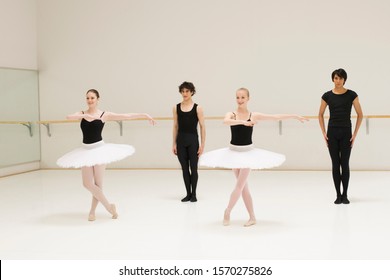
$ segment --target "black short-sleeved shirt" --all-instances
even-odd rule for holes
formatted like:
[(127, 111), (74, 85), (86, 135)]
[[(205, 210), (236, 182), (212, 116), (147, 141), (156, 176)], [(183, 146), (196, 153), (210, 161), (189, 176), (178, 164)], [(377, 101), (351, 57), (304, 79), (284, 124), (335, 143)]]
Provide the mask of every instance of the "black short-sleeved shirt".
[(328, 125), (330, 127), (352, 127), (351, 118), (351, 111), (353, 102), (358, 95), (353, 91), (348, 89), (344, 94), (336, 94), (332, 92), (334, 91), (329, 91), (323, 94), (322, 99), (328, 104), (330, 113), (330, 117)]

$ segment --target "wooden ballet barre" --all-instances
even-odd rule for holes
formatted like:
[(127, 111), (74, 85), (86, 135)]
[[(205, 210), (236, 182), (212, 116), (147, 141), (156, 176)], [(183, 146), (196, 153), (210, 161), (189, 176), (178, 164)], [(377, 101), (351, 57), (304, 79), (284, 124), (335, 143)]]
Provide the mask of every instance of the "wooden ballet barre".
[[(223, 117), (216, 116), (212, 116), (210, 117), (204, 117), (205, 120), (222, 120), (225, 118)], [(171, 117), (153, 117), (154, 120), (173, 120), (173, 118)], [(146, 118), (138, 118), (134, 119), (127, 120), (125, 121), (130, 121), (145, 120), (149, 120)]]
[(80, 121), (78, 120), (51, 120), (49, 121), (39, 121), (36, 123), (43, 124), (50, 124), (65, 123), (75, 123)]
[(21, 121), (0, 121), (0, 124), (23, 124), (21, 125), (27, 124), (31, 124), (31, 122)]
[[(73, 123), (77, 123), (81, 121), (79, 120), (46, 120), (44, 121), (38, 121), (37, 123), (42, 125), (46, 127), (47, 133), (48, 136), (51, 137), (51, 130), (50, 125), (53, 124)], [(153, 120), (160, 121), (173, 120), (173, 118), (171, 117), (157, 117)], [(117, 123), (118, 123), (120, 131), (120, 136), (123, 136), (123, 121), (113, 121)], [(213, 120), (223, 120), (223, 117), (207, 117), (204, 119)], [(146, 118), (137, 118), (133, 119), (125, 120), (126, 121), (132, 121), (149, 120)]]
[[(50, 125), (53, 124), (71, 123), (78, 123), (81, 121), (79, 120), (49, 120), (45, 121), (39, 121), (36, 123), (41, 124), (46, 127), (47, 133), (48, 136), (51, 137), (51, 130)], [(122, 121), (113, 121), (119, 124), (120, 129), (120, 136), (123, 136), (123, 125)]]
[[(364, 115), (363, 118), (365, 119), (366, 127), (366, 133), (368, 136), (370, 127), (369, 124), (369, 119), (383, 119), (390, 118), (390, 115)], [(282, 135), (282, 129), (283, 125), (282, 124), (282, 120), (279, 120), (279, 135)], [(305, 118), (310, 119), (318, 119), (318, 116), (304, 116)], [(329, 116), (324, 116), (324, 119), (329, 119)], [(350, 117), (354, 119), (358, 117), (356, 116), (352, 116)]]
[(366, 118), (390, 118), (390, 115), (366, 115), (368, 116), (363, 116)]
[(366, 124), (366, 133), (368, 136), (369, 132), (369, 127), (370, 129), (369, 123), (369, 119), (381, 119), (390, 118), (390, 115), (366, 115), (368, 116), (364, 116)]
[(69, 123), (75, 123), (80, 121), (78, 120), (52, 120), (48, 121), (39, 121), (36, 123), (44, 125), (46, 127), (47, 133), (48, 136), (51, 137), (51, 133), (50, 124), (54, 124)]
[(25, 126), (29, 131), (30, 138), (31, 137), (33, 137), (33, 129), (32, 131), (33, 122), (23, 121), (0, 121), (0, 124), (17, 124)]
[[(76, 123), (81, 122), (78, 120), (48, 120), (44, 121), (39, 121), (36, 123), (44, 125), (47, 129), (47, 133), (49, 137), (51, 137), (50, 124), (72, 123)], [(362, 118), (365, 118), (366, 122), (366, 134), (369, 134), (369, 119), (385, 119), (389, 118), (390, 120), (390, 115), (366, 115)], [(222, 120), (225, 118), (221, 116), (208, 116), (210, 117), (205, 117), (205, 120)], [(173, 118), (171, 117), (155, 117), (154, 120), (158, 121), (162, 121), (173, 120)], [(113, 121), (117, 123), (118, 123), (120, 130), (120, 136), (123, 136), (123, 121)], [(282, 135), (283, 126), (282, 122), (284, 121), (280, 120), (279, 119), (278, 125), (279, 123), (279, 135)], [(136, 119), (123, 120), (126, 121), (134, 121), (149, 120), (146, 118), (134, 118)], [(304, 116), (305, 118), (310, 119), (318, 119), (318, 116)], [(329, 116), (324, 116), (324, 119), (329, 119)], [(357, 116), (351, 116), (351, 118), (357, 118)], [(14, 123), (18, 123), (22, 124), (21, 122), (16, 122)], [(2, 123), (1, 121), (0, 124)], [(26, 124), (28, 123), (27, 121)]]
[[(369, 123), (369, 119), (386, 119), (390, 118), (390, 115), (363, 115), (364, 120), (365, 119), (366, 129), (366, 133), (368, 136), (370, 127)], [(306, 118), (313, 119), (318, 119), (318, 116), (306, 116)], [(355, 119), (358, 116), (351, 116), (351, 118)], [(327, 119), (330, 117), (328, 116), (323, 117)], [(281, 127), (281, 124), (280, 125)]]

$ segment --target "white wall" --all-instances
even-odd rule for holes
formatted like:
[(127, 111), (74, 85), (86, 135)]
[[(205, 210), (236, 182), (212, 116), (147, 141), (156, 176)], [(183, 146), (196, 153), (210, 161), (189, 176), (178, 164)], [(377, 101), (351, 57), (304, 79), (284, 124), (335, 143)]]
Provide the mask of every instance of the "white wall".
[(37, 21), (36, 14), (37, 4), (36, 0), (0, 0), (0, 63), (0, 67), (28, 69), (37, 69)]
[[(296, 1), (230, 0), (168, 0), (164, 1), (146, 0), (38, 0), (38, 61), (40, 72), (41, 120), (60, 120), (68, 114), (85, 108), (85, 92), (90, 88), (97, 88), (101, 94), (101, 109), (117, 112), (147, 112), (154, 116), (171, 116), (172, 106), (181, 100), (176, 88), (184, 79), (194, 82), (198, 92), (194, 99), (203, 106), (206, 116), (222, 116), (227, 112), (235, 109), (235, 90), (243, 85), (251, 90), (251, 110), (269, 113), (296, 113), (304, 115), (317, 115), (321, 95), (332, 87), (330, 75), (333, 70), (341, 67), (347, 70), (349, 77), (346, 85), (358, 93), (365, 114), (388, 114), (389, 97), (387, 84), (390, 73), (390, 32), (390, 3), (384, 0), (364, 1), (320, 1), (300, 0)], [(282, 169), (330, 169), (330, 160), (316, 120), (303, 125), (294, 121), (284, 121), (283, 135), (278, 135), (278, 123), (261, 123), (255, 129), (254, 141), (257, 146), (286, 154), (287, 160)], [(156, 127), (151, 127), (145, 122), (125, 122), (124, 136), (120, 138), (117, 123), (108, 123), (103, 134), (106, 142), (129, 143), (138, 149), (134, 156), (110, 166), (115, 167), (178, 167), (178, 162), (171, 152), (171, 121), (160, 121)], [(363, 124), (351, 158), (351, 168), (356, 169), (389, 169), (389, 149), (383, 149), (389, 141), (388, 127), (390, 120), (371, 120), (370, 134), (366, 136)], [(77, 124), (59, 124), (52, 126), (53, 137), (48, 137), (42, 128), (42, 167), (56, 167), (55, 162), (59, 156), (81, 143), (81, 132)], [(207, 121), (207, 150), (227, 146), (229, 140), (229, 129), (217, 121)]]

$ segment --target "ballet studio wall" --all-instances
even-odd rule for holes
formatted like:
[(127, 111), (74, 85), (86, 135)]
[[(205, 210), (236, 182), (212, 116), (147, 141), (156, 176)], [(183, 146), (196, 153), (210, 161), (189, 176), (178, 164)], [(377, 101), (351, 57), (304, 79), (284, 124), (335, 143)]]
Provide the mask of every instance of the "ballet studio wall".
[[(203, 107), (206, 117), (223, 117), (227, 111), (236, 110), (235, 92), (238, 87), (247, 87), (251, 93), (249, 110), (272, 114), (283, 113), (317, 116), (322, 94), (333, 87), (330, 75), (336, 68), (344, 68), (349, 76), (345, 86), (357, 92), (365, 115), (378, 116), (389, 115), (388, 78), (390, 74), (390, 34), (387, 29), (390, 24), (390, 2), (384, 0), (362, 1), (320, 1), (300, 0), (294, 1), (236, 0), (168, 0), (164, 1), (146, 0), (37, 0), (37, 60), (39, 75), (40, 120), (63, 120), (67, 114), (85, 109), (85, 92), (93, 87), (101, 93), (100, 109), (115, 112), (146, 112), (155, 117), (162, 117), (153, 128), (147, 121), (125, 121), (121, 136), (119, 123), (108, 122), (103, 132), (104, 142), (127, 143), (136, 147), (136, 154), (109, 167), (113, 168), (178, 168), (179, 164), (172, 152), (172, 120), (164, 118), (172, 116), (172, 107), (181, 100), (177, 86), (184, 81), (194, 82), (197, 91), (194, 100)], [(260, 123), (254, 128), (254, 146), (285, 154), (287, 161), (277, 169), (294, 170), (330, 170), (331, 162), (317, 120), (313, 118), (307, 123), (302, 124), (295, 120)], [(389, 170), (390, 118), (372, 118), (363, 122), (350, 160), (351, 170)], [(81, 144), (82, 138), (79, 126), (75, 123), (51, 124), (51, 137), (41, 125), (41, 168), (56, 168), (56, 158)], [(221, 119), (206, 119), (206, 151), (227, 146), (230, 140), (229, 127), (223, 125)]]

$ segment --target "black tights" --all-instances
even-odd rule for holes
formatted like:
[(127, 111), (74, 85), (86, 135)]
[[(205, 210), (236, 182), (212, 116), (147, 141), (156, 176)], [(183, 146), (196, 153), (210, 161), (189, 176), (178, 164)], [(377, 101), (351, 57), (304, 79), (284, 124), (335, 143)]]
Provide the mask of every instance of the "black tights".
[[(328, 147), (330, 155), (332, 162), (332, 171), (333, 179), (336, 191), (338, 196), (347, 196), (347, 193), (350, 175), (349, 162), (351, 151), (351, 144), (350, 140), (352, 136), (351, 129), (350, 127), (328, 127), (327, 135), (328, 139)], [(343, 186), (343, 193), (341, 193), (341, 182)]]
[(196, 191), (198, 179), (198, 152), (199, 146), (198, 135), (194, 134), (190, 134), (180, 133), (177, 138), (177, 156), (182, 168), (184, 182), (186, 188), (187, 196), (196, 196)]

